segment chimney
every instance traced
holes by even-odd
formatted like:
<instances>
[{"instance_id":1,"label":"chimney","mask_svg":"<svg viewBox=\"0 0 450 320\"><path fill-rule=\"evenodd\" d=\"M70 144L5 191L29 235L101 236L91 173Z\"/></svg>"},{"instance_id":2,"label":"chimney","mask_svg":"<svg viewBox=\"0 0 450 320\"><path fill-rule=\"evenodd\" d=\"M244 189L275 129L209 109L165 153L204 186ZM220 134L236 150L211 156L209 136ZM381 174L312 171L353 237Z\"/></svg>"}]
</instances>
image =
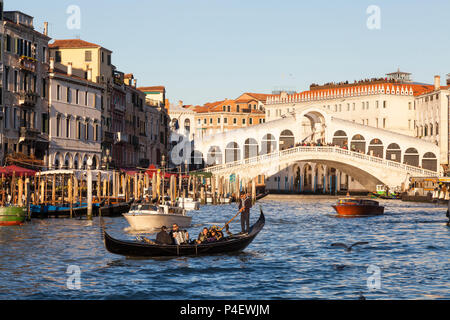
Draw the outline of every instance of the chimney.
<instances>
[{"instance_id":1,"label":"chimney","mask_svg":"<svg viewBox=\"0 0 450 320\"><path fill-rule=\"evenodd\" d=\"M48 22L44 22L44 29L43 34L46 36L48 36Z\"/></svg>"},{"instance_id":2,"label":"chimney","mask_svg":"<svg viewBox=\"0 0 450 320\"><path fill-rule=\"evenodd\" d=\"M50 57L50 62L49 66L50 72L53 72L55 64L55 60L54 57Z\"/></svg>"},{"instance_id":3,"label":"chimney","mask_svg":"<svg viewBox=\"0 0 450 320\"><path fill-rule=\"evenodd\" d=\"M434 78L434 88L435 90L439 90L440 88L440 77L439 75L435 75Z\"/></svg>"},{"instance_id":4,"label":"chimney","mask_svg":"<svg viewBox=\"0 0 450 320\"><path fill-rule=\"evenodd\" d=\"M67 71L67 75L70 76L72 76L72 70L73 72L72 68L73 70L72 65L72 63L70 63L72 62L68 63Z\"/></svg>"},{"instance_id":5,"label":"chimney","mask_svg":"<svg viewBox=\"0 0 450 320\"><path fill-rule=\"evenodd\" d=\"M88 68L87 73L87 79L88 81L92 81L92 69L90 68Z\"/></svg>"}]
</instances>

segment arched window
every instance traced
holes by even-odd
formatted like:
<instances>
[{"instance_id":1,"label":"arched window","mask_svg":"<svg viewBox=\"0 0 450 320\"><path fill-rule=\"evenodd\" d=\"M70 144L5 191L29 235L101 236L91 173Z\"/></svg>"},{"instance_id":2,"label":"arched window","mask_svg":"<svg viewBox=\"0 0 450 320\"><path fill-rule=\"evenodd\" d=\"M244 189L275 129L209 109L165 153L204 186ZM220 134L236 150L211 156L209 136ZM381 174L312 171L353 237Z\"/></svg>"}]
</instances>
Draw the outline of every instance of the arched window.
<instances>
[{"instance_id":1,"label":"arched window","mask_svg":"<svg viewBox=\"0 0 450 320\"><path fill-rule=\"evenodd\" d=\"M251 138L250 138L246 140L244 146L244 159L248 159L250 158L257 157L259 153L259 147L258 143L255 139Z\"/></svg>"},{"instance_id":2,"label":"arched window","mask_svg":"<svg viewBox=\"0 0 450 320\"><path fill-rule=\"evenodd\" d=\"M236 142L232 142L228 144L225 151L225 162L227 163L237 161L240 159L240 151L239 146Z\"/></svg>"},{"instance_id":3,"label":"arched window","mask_svg":"<svg viewBox=\"0 0 450 320\"><path fill-rule=\"evenodd\" d=\"M371 140L368 148L368 153L369 155L381 158L383 158L383 144L381 140L377 138Z\"/></svg>"},{"instance_id":4,"label":"arched window","mask_svg":"<svg viewBox=\"0 0 450 320\"><path fill-rule=\"evenodd\" d=\"M435 154L431 152L428 152L424 154L422 161L422 168L425 169L435 171L437 171L437 159Z\"/></svg>"},{"instance_id":5,"label":"arched window","mask_svg":"<svg viewBox=\"0 0 450 320\"><path fill-rule=\"evenodd\" d=\"M389 160L399 162L401 162L401 150L398 144L394 143L392 143L387 147L386 152L386 159Z\"/></svg>"},{"instance_id":6,"label":"arched window","mask_svg":"<svg viewBox=\"0 0 450 320\"><path fill-rule=\"evenodd\" d=\"M354 135L351 142L351 151L361 152L365 153L366 146L366 142L364 137L362 135L358 134L356 135Z\"/></svg>"},{"instance_id":7,"label":"arched window","mask_svg":"<svg viewBox=\"0 0 450 320\"><path fill-rule=\"evenodd\" d=\"M285 130L281 133L280 138L280 140L279 145L280 143L279 150L281 151L294 147L295 143L295 141L294 134L289 130Z\"/></svg>"},{"instance_id":8,"label":"arched window","mask_svg":"<svg viewBox=\"0 0 450 320\"><path fill-rule=\"evenodd\" d=\"M348 139L347 135L344 131L340 130L338 131L336 131L333 138L333 145L336 145L341 147L348 146Z\"/></svg>"},{"instance_id":9,"label":"arched window","mask_svg":"<svg viewBox=\"0 0 450 320\"><path fill-rule=\"evenodd\" d=\"M403 163L409 165L418 167L419 165L419 154L416 148L408 148L405 152L404 156L404 160Z\"/></svg>"},{"instance_id":10,"label":"arched window","mask_svg":"<svg viewBox=\"0 0 450 320\"><path fill-rule=\"evenodd\" d=\"M261 154L269 154L276 151L277 144L275 138L272 134L267 134L262 138Z\"/></svg>"}]
</instances>

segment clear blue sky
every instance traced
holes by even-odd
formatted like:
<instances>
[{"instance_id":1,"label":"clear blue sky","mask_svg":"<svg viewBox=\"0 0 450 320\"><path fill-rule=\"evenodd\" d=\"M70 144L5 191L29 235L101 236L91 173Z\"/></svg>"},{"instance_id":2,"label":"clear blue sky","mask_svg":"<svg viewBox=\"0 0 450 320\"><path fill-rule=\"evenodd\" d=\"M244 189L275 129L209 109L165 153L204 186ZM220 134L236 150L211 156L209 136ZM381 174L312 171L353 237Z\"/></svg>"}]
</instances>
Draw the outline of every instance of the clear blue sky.
<instances>
[{"instance_id":1,"label":"clear blue sky","mask_svg":"<svg viewBox=\"0 0 450 320\"><path fill-rule=\"evenodd\" d=\"M19 10L35 17L35 29L42 31L44 21L49 21L49 35L55 39L80 37L87 41L97 43L113 51L113 63L124 73L134 73L139 85L165 85L171 102L183 100L185 104L201 104L226 98L235 98L243 92L269 93L276 87L288 87L300 91L307 90L310 84L378 77L399 68L412 73L415 81L432 83L434 74L440 74L444 82L445 74L450 73L450 18L450 1L382 0L335 1L267 0L161 0L156 1L120 0L5 0L5 10ZM370 4L381 8L381 30L369 30L365 24L369 16L365 11ZM66 12L69 5L78 5L81 10L81 30L70 30L65 26L69 16Z\"/></svg>"}]
</instances>

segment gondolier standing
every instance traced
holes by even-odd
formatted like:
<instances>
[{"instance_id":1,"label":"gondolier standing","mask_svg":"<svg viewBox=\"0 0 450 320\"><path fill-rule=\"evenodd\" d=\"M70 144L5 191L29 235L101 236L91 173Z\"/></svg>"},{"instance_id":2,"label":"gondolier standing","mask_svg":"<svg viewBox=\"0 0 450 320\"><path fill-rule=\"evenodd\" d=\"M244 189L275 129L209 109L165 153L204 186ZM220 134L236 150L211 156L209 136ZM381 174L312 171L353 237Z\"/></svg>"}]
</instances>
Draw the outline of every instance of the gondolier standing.
<instances>
[{"instance_id":1,"label":"gondolier standing","mask_svg":"<svg viewBox=\"0 0 450 320\"><path fill-rule=\"evenodd\" d=\"M239 205L239 211L241 214L241 225L242 233L247 233L249 232L250 224L250 210L252 206L252 200L249 193L245 193L247 194L242 194L241 197Z\"/></svg>"}]
</instances>

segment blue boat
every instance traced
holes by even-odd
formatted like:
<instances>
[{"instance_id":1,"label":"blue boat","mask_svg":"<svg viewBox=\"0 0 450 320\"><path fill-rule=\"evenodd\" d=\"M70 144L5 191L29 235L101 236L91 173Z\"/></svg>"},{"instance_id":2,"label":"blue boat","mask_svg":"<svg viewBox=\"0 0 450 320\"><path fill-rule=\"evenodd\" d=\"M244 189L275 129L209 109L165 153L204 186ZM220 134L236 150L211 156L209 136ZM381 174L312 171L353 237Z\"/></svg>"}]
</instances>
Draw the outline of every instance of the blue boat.
<instances>
[{"instance_id":1,"label":"blue boat","mask_svg":"<svg viewBox=\"0 0 450 320\"><path fill-rule=\"evenodd\" d=\"M70 217L72 210L72 216L75 217L87 215L87 210L88 208L87 203L74 203L71 208L70 204L52 205L31 205L30 208L32 218L37 218L60 217ZM103 206L104 202L99 203L93 203L93 215L98 214L100 207Z\"/></svg>"}]
</instances>

